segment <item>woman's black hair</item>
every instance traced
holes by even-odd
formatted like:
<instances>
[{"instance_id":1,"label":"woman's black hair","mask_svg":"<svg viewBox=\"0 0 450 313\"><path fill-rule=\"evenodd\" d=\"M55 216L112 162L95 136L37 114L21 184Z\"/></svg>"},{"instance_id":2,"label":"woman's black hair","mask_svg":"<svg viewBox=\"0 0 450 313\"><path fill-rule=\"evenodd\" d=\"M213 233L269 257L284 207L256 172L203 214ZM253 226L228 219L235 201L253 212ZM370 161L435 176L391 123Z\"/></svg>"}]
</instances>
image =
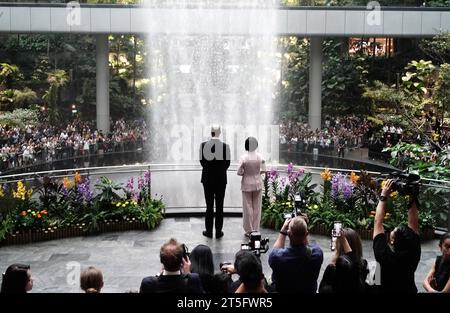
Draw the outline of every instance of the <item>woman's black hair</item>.
<instances>
[{"instance_id":1,"label":"woman's black hair","mask_svg":"<svg viewBox=\"0 0 450 313\"><path fill-rule=\"evenodd\" d=\"M258 142L256 138L252 137L248 137L245 141L245 150L251 152L256 150L258 146Z\"/></svg>"},{"instance_id":2,"label":"woman's black hair","mask_svg":"<svg viewBox=\"0 0 450 313\"><path fill-rule=\"evenodd\" d=\"M6 271L3 275L1 289L1 293L27 293L26 286L29 281L28 271L30 270L30 266L21 264L13 264L8 267Z\"/></svg>"},{"instance_id":3,"label":"woman's black hair","mask_svg":"<svg viewBox=\"0 0 450 313\"><path fill-rule=\"evenodd\" d=\"M448 233L443 234L439 241L439 247L441 247L446 240L449 239L450 239L450 232L446 232Z\"/></svg>"},{"instance_id":4,"label":"woman's black hair","mask_svg":"<svg viewBox=\"0 0 450 313\"><path fill-rule=\"evenodd\" d=\"M208 246L200 244L194 248L190 254L191 268L191 272L196 273L200 275L214 275L214 270L213 255L211 250Z\"/></svg>"},{"instance_id":5,"label":"woman's black hair","mask_svg":"<svg viewBox=\"0 0 450 313\"><path fill-rule=\"evenodd\" d=\"M251 252L245 250L245 253L241 254L238 261L238 265L237 272L238 272L240 281L244 284L246 288L252 290L256 288L260 285L261 281L264 278L261 261Z\"/></svg>"}]
</instances>

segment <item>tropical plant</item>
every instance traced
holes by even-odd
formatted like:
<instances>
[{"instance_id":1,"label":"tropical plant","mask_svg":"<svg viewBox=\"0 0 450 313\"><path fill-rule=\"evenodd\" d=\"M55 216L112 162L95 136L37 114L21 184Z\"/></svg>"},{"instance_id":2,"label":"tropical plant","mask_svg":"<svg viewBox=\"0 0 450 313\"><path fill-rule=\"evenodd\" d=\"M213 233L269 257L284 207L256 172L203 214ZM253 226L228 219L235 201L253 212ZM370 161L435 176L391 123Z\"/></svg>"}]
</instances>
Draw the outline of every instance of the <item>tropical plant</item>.
<instances>
[{"instance_id":1,"label":"tropical plant","mask_svg":"<svg viewBox=\"0 0 450 313\"><path fill-rule=\"evenodd\" d=\"M287 167L287 176L280 175L280 174L276 169L272 169L267 172L264 181L264 189L262 203L262 213L261 220L263 225L276 228L283 223L283 213L293 212L294 195L299 194L302 196L306 203L312 203L316 201L317 193L313 190L316 188L316 184L312 184L312 177L311 173L305 173L304 169L300 168L296 170L291 162Z\"/></svg>"},{"instance_id":2,"label":"tropical plant","mask_svg":"<svg viewBox=\"0 0 450 313\"><path fill-rule=\"evenodd\" d=\"M23 129L25 126L30 125L32 126L37 124L39 121L39 116L37 110L27 109L17 109L11 112L2 112L0 115L0 124L9 126L18 127Z\"/></svg>"},{"instance_id":3,"label":"tropical plant","mask_svg":"<svg viewBox=\"0 0 450 313\"><path fill-rule=\"evenodd\" d=\"M145 201L141 207L137 217L140 221L146 224L149 229L152 229L156 227L164 217L164 212L165 206L161 198L159 199L149 199Z\"/></svg>"},{"instance_id":4,"label":"tropical plant","mask_svg":"<svg viewBox=\"0 0 450 313\"><path fill-rule=\"evenodd\" d=\"M107 210L111 209L112 202L119 200L120 198L119 194L116 192L122 189L121 184L116 183L110 179L106 177L101 177L98 183L95 184L95 187L99 190L99 194L95 197L95 201L99 202L102 210Z\"/></svg>"},{"instance_id":5,"label":"tropical plant","mask_svg":"<svg viewBox=\"0 0 450 313\"><path fill-rule=\"evenodd\" d=\"M60 115L58 104L60 96L59 97L60 88L66 85L69 79L67 74L64 70L56 69L48 74L47 81L49 85L48 90L44 94L43 98L49 106L49 118L50 122L54 124L57 123L58 119Z\"/></svg>"}]
</instances>

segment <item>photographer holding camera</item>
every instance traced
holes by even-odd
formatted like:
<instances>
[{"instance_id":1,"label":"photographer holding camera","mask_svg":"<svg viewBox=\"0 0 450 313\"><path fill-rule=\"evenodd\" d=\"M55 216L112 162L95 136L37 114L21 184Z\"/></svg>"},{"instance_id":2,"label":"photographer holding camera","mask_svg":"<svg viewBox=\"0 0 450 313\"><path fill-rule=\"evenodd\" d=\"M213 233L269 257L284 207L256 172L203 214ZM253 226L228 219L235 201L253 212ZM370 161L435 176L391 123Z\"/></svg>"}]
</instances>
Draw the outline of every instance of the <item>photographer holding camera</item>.
<instances>
[{"instance_id":1,"label":"photographer holding camera","mask_svg":"<svg viewBox=\"0 0 450 313\"><path fill-rule=\"evenodd\" d=\"M279 235L269 256L269 264L273 271L272 276L273 283L277 292L282 293L315 293L317 289L317 281L323 260L323 253L320 247L315 243L309 245L308 236L307 223L302 215L291 219L286 219L282 227ZM285 249L285 242L288 235L290 242L290 246Z\"/></svg>"},{"instance_id":2,"label":"photographer holding camera","mask_svg":"<svg viewBox=\"0 0 450 313\"><path fill-rule=\"evenodd\" d=\"M140 288L140 293L204 293L201 281L199 275L195 273L189 273L190 271L191 263L187 254L187 249L172 238L161 247L160 252L160 260L163 266L163 270L161 274L157 276L146 277L142 280Z\"/></svg>"},{"instance_id":3,"label":"photographer holding camera","mask_svg":"<svg viewBox=\"0 0 450 313\"><path fill-rule=\"evenodd\" d=\"M383 222L388 200L392 191L396 188L397 180L389 179L382 190L376 211L374 225L373 242L373 246L375 258L381 267L381 291L386 292L417 293L414 276L418 264L420 260L421 250L419 235L419 229L417 201L417 193L413 193L409 194L411 200L408 209L408 225L401 224L390 232L389 245L388 239L383 226Z\"/></svg>"}]
</instances>

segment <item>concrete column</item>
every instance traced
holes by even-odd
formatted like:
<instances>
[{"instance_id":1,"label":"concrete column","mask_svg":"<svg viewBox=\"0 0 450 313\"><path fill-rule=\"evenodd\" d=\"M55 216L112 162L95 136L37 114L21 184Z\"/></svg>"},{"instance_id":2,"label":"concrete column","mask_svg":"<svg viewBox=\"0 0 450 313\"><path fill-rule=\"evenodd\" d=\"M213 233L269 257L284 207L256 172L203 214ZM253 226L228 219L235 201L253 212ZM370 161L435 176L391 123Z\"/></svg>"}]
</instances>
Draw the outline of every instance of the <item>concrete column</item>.
<instances>
[{"instance_id":1,"label":"concrete column","mask_svg":"<svg viewBox=\"0 0 450 313\"><path fill-rule=\"evenodd\" d=\"M309 80L309 114L308 118L309 126L314 130L321 127L321 105L322 95L321 91L322 79L322 37L310 37L310 57Z\"/></svg>"},{"instance_id":2,"label":"concrete column","mask_svg":"<svg viewBox=\"0 0 450 313\"><path fill-rule=\"evenodd\" d=\"M109 46L108 35L96 35L96 115L97 129L105 134L107 134L110 130L110 116L109 93Z\"/></svg>"}]
</instances>

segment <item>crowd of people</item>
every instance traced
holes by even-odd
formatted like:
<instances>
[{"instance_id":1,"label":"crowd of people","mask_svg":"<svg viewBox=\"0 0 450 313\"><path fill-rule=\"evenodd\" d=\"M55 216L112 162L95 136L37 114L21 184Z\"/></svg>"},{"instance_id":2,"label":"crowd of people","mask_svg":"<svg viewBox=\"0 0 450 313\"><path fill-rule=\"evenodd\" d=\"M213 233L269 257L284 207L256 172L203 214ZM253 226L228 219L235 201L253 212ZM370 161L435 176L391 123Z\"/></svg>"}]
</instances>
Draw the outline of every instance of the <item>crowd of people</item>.
<instances>
[{"instance_id":1,"label":"crowd of people","mask_svg":"<svg viewBox=\"0 0 450 313\"><path fill-rule=\"evenodd\" d=\"M120 152L134 150L144 147L148 137L148 131L145 121L137 121L127 122L122 119L118 120L111 125L112 129L110 133L106 134L96 129L93 123L82 121L77 119L62 127L51 126L47 122L33 126L29 125L24 128L4 126L0 125L0 169L1 171L22 166L32 165L41 162L51 162L69 158L87 156L95 154L102 154L112 152Z\"/></svg>"},{"instance_id":2,"label":"crowd of people","mask_svg":"<svg viewBox=\"0 0 450 313\"><path fill-rule=\"evenodd\" d=\"M346 117L339 117L333 118L329 116L325 117L323 128L314 130L310 128L307 122L301 122L282 119L280 127L280 144L285 146L289 152L299 152L314 153L314 148L320 154L332 154L335 150L339 156L344 157L346 149L352 149L362 147L367 145L368 139L371 135L372 127L371 123L365 118L350 115Z\"/></svg>"},{"instance_id":3,"label":"crowd of people","mask_svg":"<svg viewBox=\"0 0 450 313\"><path fill-rule=\"evenodd\" d=\"M408 208L408 223L400 225L389 234L385 232L383 222L388 200L392 192L393 180L388 180L383 189L376 209L373 234L373 246L374 256L380 267L379 280L375 279L375 284L371 285L366 282L369 271L368 262L364 259L361 239L355 230L344 228L337 233L335 254L327 266L320 282L318 282L320 270L324 259L322 248L317 244L309 241L307 216L298 216L286 219L270 253L268 263L272 270L271 283L264 273L260 258L250 250L242 250L236 253L234 263L221 265L221 271L215 274L212 249L205 245L197 245L189 255L188 249L173 238L162 245L160 252L161 272L157 275L143 278L139 291L143 293L314 293L367 293L371 294L386 293L417 293L415 274L421 255L421 248L419 236L419 217L417 199L412 195ZM426 292L450 292L450 233L446 233L440 238L439 245L440 253L422 284ZM12 264L3 275L1 293L24 293L33 289L33 281L30 265ZM104 285L103 276L100 268L88 267L80 274L80 288L87 293L99 293ZM289 237L289 245L285 244Z\"/></svg>"},{"instance_id":4,"label":"crowd of people","mask_svg":"<svg viewBox=\"0 0 450 313\"><path fill-rule=\"evenodd\" d=\"M400 142L408 142L420 144L428 144L431 140L443 148L450 144L450 128L439 121L435 121L432 116L424 115L422 124L430 126L424 127L425 131L421 132L417 131L407 137L404 134L405 130L399 125L392 123L387 123L382 126L378 126L365 117L359 117L354 115L350 115L345 117L334 117L326 116L322 128L314 130L310 128L307 122L300 122L286 119L282 119L280 126L280 142L282 149L289 152L310 153L314 153L330 155L336 155L339 157L345 157L345 152L349 150L365 147L369 149L369 157L373 159L388 160L391 153L383 153L383 149L394 146ZM433 150L437 151L437 147Z\"/></svg>"}]
</instances>

